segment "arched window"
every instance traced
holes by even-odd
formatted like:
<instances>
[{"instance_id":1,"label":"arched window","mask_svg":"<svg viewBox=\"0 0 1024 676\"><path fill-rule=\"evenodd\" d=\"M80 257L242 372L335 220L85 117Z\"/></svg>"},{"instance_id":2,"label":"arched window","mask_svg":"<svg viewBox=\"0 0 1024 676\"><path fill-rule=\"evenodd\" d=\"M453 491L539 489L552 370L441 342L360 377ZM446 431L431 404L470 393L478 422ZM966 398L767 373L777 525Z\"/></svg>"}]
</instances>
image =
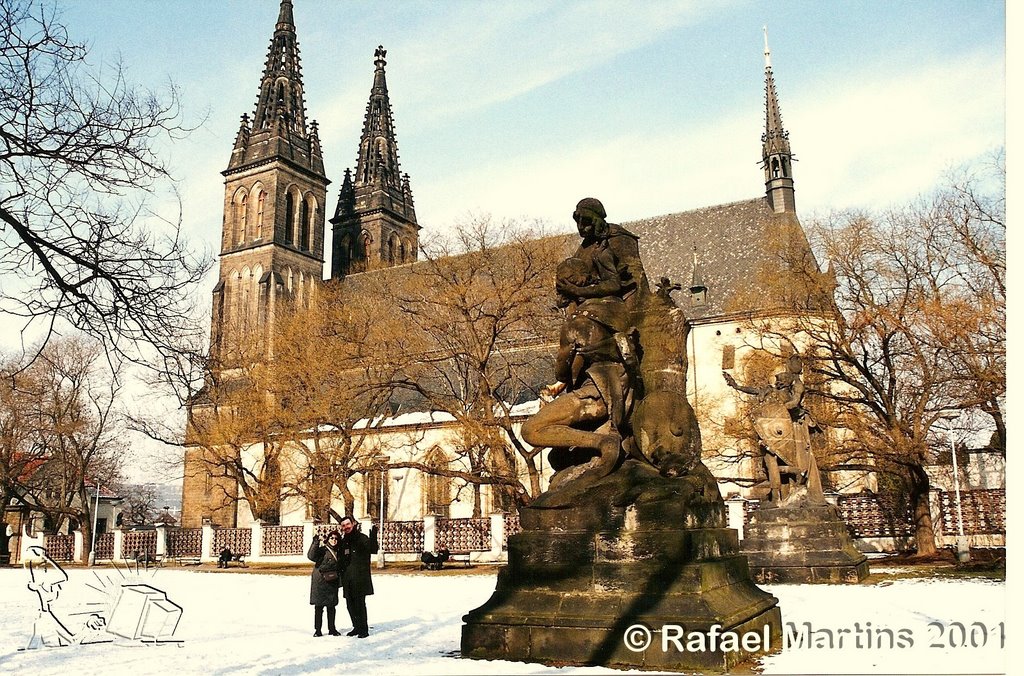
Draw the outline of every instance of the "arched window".
<instances>
[{"instance_id":1,"label":"arched window","mask_svg":"<svg viewBox=\"0 0 1024 676\"><path fill-rule=\"evenodd\" d=\"M390 487L386 478L386 471L374 469L369 469L364 475L365 500L367 515L372 521L379 522L381 513L381 501L383 497L383 512L387 515L389 507L389 497Z\"/></svg>"},{"instance_id":2,"label":"arched window","mask_svg":"<svg viewBox=\"0 0 1024 676\"><path fill-rule=\"evenodd\" d=\"M370 234L364 231L361 238L361 245L360 258L364 263L369 260L372 244L372 238Z\"/></svg>"},{"instance_id":3,"label":"arched window","mask_svg":"<svg viewBox=\"0 0 1024 676\"><path fill-rule=\"evenodd\" d=\"M256 220L256 229L255 236L258 239L263 237L264 213L266 197L266 191L260 190L257 197Z\"/></svg>"},{"instance_id":4,"label":"arched window","mask_svg":"<svg viewBox=\"0 0 1024 676\"><path fill-rule=\"evenodd\" d=\"M308 199L303 201L301 206L299 246L303 250L309 251L310 247L310 235L312 227L312 221L310 203Z\"/></svg>"},{"instance_id":5,"label":"arched window","mask_svg":"<svg viewBox=\"0 0 1024 676\"><path fill-rule=\"evenodd\" d=\"M398 259L400 244L397 236L393 234L389 237L388 244L388 258L390 262L394 263L398 262Z\"/></svg>"},{"instance_id":6,"label":"arched window","mask_svg":"<svg viewBox=\"0 0 1024 676\"><path fill-rule=\"evenodd\" d=\"M289 245L293 244L294 215L295 211L294 198L291 192L287 192L285 199L285 211L284 234L284 243Z\"/></svg>"},{"instance_id":7,"label":"arched window","mask_svg":"<svg viewBox=\"0 0 1024 676\"><path fill-rule=\"evenodd\" d=\"M780 170L779 166L779 162L778 158L773 158L771 161L771 172L772 178L778 178Z\"/></svg>"},{"instance_id":8,"label":"arched window","mask_svg":"<svg viewBox=\"0 0 1024 676\"><path fill-rule=\"evenodd\" d=\"M450 508L452 500L452 481L450 477L427 473L423 477L424 486L423 490L425 501L425 514L432 514L446 518L450 517ZM447 469L449 461L444 452L439 447L435 447L426 455L425 462L431 469Z\"/></svg>"},{"instance_id":9,"label":"arched window","mask_svg":"<svg viewBox=\"0 0 1024 676\"><path fill-rule=\"evenodd\" d=\"M239 237L237 243L245 242L249 238L248 227L248 215L247 211L248 203L248 196L243 193L237 205L236 223L238 223L238 229Z\"/></svg>"},{"instance_id":10,"label":"arched window","mask_svg":"<svg viewBox=\"0 0 1024 676\"><path fill-rule=\"evenodd\" d=\"M242 271L240 281L240 287L239 291L240 295L239 322L240 328L245 329L250 325L252 303L251 302L252 272L247 266Z\"/></svg>"}]
</instances>

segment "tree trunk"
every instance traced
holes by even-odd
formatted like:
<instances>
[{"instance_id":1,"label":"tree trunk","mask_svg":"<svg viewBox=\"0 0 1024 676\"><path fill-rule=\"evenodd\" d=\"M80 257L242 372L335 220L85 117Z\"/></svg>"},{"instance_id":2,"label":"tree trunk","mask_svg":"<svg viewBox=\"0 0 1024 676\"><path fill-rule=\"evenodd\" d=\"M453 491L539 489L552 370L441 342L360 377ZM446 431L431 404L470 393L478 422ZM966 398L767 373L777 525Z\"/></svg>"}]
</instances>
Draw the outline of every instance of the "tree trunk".
<instances>
[{"instance_id":1,"label":"tree trunk","mask_svg":"<svg viewBox=\"0 0 1024 676\"><path fill-rule=\"evenodd\" d=\"M910 481L911 501L912 505L918 556L926 556L936 553L935 535L930 508L930 482L927 474L921 466L910 467Z\"/></svg>"}]
</instances>

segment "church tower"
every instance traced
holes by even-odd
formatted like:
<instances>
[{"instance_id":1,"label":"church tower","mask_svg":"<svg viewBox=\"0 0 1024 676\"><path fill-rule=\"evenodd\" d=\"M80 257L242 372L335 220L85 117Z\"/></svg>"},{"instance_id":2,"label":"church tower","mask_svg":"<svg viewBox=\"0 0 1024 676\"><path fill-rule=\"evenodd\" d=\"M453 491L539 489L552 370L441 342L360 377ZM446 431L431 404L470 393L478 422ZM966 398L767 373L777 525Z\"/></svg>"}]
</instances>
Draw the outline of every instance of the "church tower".
<instances>
[{"instance_id":1,"label":"church tower","mask_svg":"<svg viewBox=\"0 0 1024 676\"><path fill-rule=\"evenodd\" d=\"M373 84L367 106L354 174L346 169L335 214L330 221L333 226L332 261L331 278L341 278L348 274L415 261L417 257L420 227L417 223L408 174L401 174L393 119L385 75L386 50L380 45L375 52Z\"/></svg>"},{"instance_id":2,"label":"church tower","mask_svg":"<svg viewBox=\"0 0 1024 676\"><path fill-rule=\"evenodd\" d=\"M777 213L795 213L795 201L792 168L793 155L790 148L788 132L784 130L772 71L770 50L768 46L767 27L764 28L765 64L766 119L764 135L762 137L762 160L765 177L766 194L773 211Z\"/></svg>"},{"instance_id":3,"label":"church tower","mask_svg":"<svg viewBox=\"0 0 1024 676\"><path fill-rule=\"evenodd\" d=\"M243 114L226 171L223 224L219 280L213 292L211 355L223 366L229 366L234 358L229 353L241 344L242 336L254 338L259 352L269 351L275 312L285 302L307 303L323 277L324 228L327 185L316 121L307 123L299 53L291 0L281 0L279 14L265 63L253 118Z\"/></svg>"}]
</instances>

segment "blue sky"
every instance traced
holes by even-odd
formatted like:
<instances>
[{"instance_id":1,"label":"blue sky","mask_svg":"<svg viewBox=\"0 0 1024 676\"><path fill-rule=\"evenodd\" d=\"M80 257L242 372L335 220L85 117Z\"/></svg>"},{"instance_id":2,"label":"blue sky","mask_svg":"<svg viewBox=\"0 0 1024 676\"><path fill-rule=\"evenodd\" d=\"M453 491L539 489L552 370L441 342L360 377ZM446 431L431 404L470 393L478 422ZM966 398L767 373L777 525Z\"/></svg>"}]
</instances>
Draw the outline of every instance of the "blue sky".
<instances>
[{"instance_id":1,"label":"blue sky","mask_svg":"<svg viewBox=\"0 0 1024 676\"><path fill-rule=\"evenodd\" d=\"M784 123L792 136L798 209L804 220L834 208L887 206L928 190L944 170L1005 144L1005 21L1002 1L839 2L498 1L366 2L294 1L309 116L321 124L332 211L344 168L353 164L372 73L373 49L380 43L388 49L388 79L403 170L409 173L423 232L443 230L470 212L546 219L555 229L570 229L572 206L585 194L602 198L612 220L622 221L762 195L764 179L758 166L763 118L763 25L767 25ZM240 114L252 112L266 51L277 15L278 1L166 2L69 0L64 19L74 37L90 42L95 64L122 57L136 83L157 87L169 77L181 87L188 114L207 122L170 152L183 190L187 231L213 248L219 240L223 194L222 179Z\"/></svg>"}]
</instances>

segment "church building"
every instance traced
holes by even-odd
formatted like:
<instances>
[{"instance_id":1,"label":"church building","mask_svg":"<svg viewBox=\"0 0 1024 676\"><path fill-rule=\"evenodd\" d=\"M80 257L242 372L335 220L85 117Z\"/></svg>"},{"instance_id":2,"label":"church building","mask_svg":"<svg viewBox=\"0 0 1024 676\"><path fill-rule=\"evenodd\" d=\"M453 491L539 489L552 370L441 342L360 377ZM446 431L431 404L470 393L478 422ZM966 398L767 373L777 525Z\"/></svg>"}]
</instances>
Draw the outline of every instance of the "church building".
<instances>
[{"instance_id":1,"label":"church building","mask_svg":"<svg viewBox=\"0 0 1024 676\"><path fill-rule=\"evenodd\" d=\"M282 0L262 77L253 118L244 115L226 168L223 228L219 280L214 290L211 355L215 369L231 370L231 348L242 336L259 336L266 358L273 358L272 329L276 312L286 304L309 302L324 279L326 178L316 121L307 121L292 0ZM766 191L747 200L636 220L621 225L638 236L647 274L653 282L665 276L684 285L675 298L690 320L688 395L701 423L707 465L720 479L723 495L750 493L750 479L760 472L748 439L728 429L740 408L738 394L727 386L721 372L740 368L753 348L747 318L779 310L778 298L748 293L773 255L764 244L782 229L796 233L801 245L809 249L796 213L792 149L782 119L766 37L765 52L765 125L760 144ZM355 168L344 170L338 202L329 221L332 231L331 280L417 261L420 229L415 213L409 175L402 173L385 73L387 51L378 46ZM471 515L474 508L454 479L403 469L382 476L370 475L354 487L357 517L378 517L382 508L388 520L417 520L430 513L453 517ZM254 517L243 500L225 502L217 496L238 491L223 477L212 477L201 461L202 448L187 449L181 525L194 528L206 520L222 526L246 526ZM422 412L366 432L387 438L387 446L429 463L447 462L445 448L457 425L448 417ZM298 524L307 518L309 507L286 499L279 515L280 524ZM198 397L189 414L200 415L204 400ZM500 509L496 501L487 502L483 512ZM573 237L552 244L570 247Z\"/></svg>"}]
</instances>

